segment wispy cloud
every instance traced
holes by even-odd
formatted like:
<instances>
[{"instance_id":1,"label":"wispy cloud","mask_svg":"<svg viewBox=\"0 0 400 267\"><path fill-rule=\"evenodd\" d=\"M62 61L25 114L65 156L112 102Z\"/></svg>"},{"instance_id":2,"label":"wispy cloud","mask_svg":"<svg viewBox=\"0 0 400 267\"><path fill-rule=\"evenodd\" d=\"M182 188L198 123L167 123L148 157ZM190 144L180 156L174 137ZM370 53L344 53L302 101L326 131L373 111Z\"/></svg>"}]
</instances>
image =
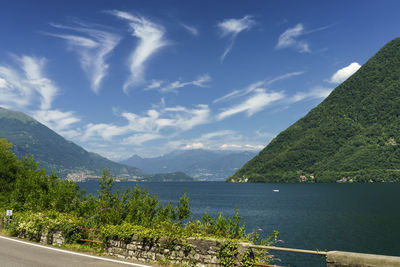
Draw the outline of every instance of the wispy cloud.
<instances>
[{"instance_id":1,"label":"wispy cloud","mask_svg":"<svg viewBox=\"0 0 400 267\"><path fill-rule=\"evenodd\" d=\"M281 92L268 92L264 89L256 89L253 95L248 98L248 99L241 103L228 108L221 112L217 116L217 120L221 120L239 113L245 112L249 117L262 110L267 106L276 101L283 99L286 96Z\"/></svg>"},{"instance_id":2,"label":"wispy cloud","mask_svg":"<svg viewBox=\"0 0 400 267\"><path fill-rule=\"evenodd\" d=\"M318 86L316 87L315 87L306 92L299 92L297 93L288 100L290 102L298 102L307 99L323 99L327 97L332 92L333 88L329 88Z\"/></svg>"},{"instance_id":3,"label":"wispy cloud","mask_svg":"<svg viewBox=\"0 0 400 267\"><path fill-rule=\"evenodd\" d=\"M287 29L285 32L280 35L276 48L279 49L291 47L296 48L300 52L304 53L305 52L311 52L309 45L309 43L304 40L299 40L299 36L300 37L306 33L305 29L303 25L304 24L298 23L295 27Z\"/></svg>"},{"instance_id":4,"label":"wispy cloud","mask_svg":"<svg viewBox=\"0 0 400 267\"><path fill-rule=\"evenodd\" d=\"M91 138L98 137L105 140L110 141L115 137L119 136L123 137L128 135L131 137L124 137L124 142L134 144L133 136L139 136L143 142L163 137L164 130L172 129L180 131L184 131L189 130L198 125L207 123L211 120L210 115L210 108L206 105L198 105L193 108L188 108L180 106L172 107L163 107L158 110L154 109L150 109L142 115L128 112L121 113L121 115L127 122L125 125L119 126L112 124L89 124L86 126L85 133L82 137L83 142Z\"/></svg>"},{"instance_id":5,"label":"wispy cloud","mask_svg":"<svg viewBox=\"0 0 400 267\"><path fill-rule=\"evenodd\" d=\"M217 103L230 100L234 98L241 97L253 92L257 89L264 89L265 87L270 85L278 81L290 78L296 76L301 75L305 72L300 71L298 72L293 72L284 74L279 76L272 79L268 79L256 82L251 84L245 88L240 90L235 90L213 101L214 104Z\"/></svg>"},{"instance_id":6,"label":"wispy cloud","mask_svg":"<svg viewBox=\"0 0 400 267\"><path fill-rule=\"evenodd\" d=\"M255 24L255 21L254 21L252 16L247 15L240 19L227 19L217 24L217 25L221 32L221 37L226 37L229 39L229 43L223 54L222 54L220 58L220 59L222 63L229 52L230 52L232 48L239 33L246 30L250 30Z\"/></svg>"},{"instance_id":7,"label":"wispy cloud","mask_svg":"<svg viewBox=\"0 0 400 267\"><path fill-rule=\"evenodd\" d=\"M99 92L102 81L107 74L109 66L106 62L108 57L117 45L121 38L117 34L95 28L95 26L79 23L79 26L73 27L56 24L50 24L54 27L63 30L67 30L80 33L81 35L46 33L47 35L63 39L67 41L69 48L79 54L80 58L79 58L82 69L84 70L89 77L92 90L96 93Z\"/></svg>"},{"instance_id":8,"label":"wispy cloud","mask_svg":"<svg viewBox=\"0 0 400 267\"><path fill-rule=\"evenodd\" d=\"M52 109L50 110L37 110L32 112L33 117L37 120L43 124L47 125L47 126L61 135L68 138L75 138L81 134L80 130L74 129L74 124L80 121L80 119L74 113L70 111L68 112L64 112L57 109Z\"/></svg>"},{"instance_id":9,"label":"wispy cloud","mask_svg":"<svg viewBox=\"0 0 400 267\"><path fill-rule=\"evenodd\" d=\"M303 74L305 72L291 72L279 76L272 79L260 81L251 84L245 88L240 90L235 90L228 94L213 101L214 104L220 104L223 102L232 102L236 99L247 97L247 99L239 103L236 103L225 108L218 114L216 116L216 120L222 120L240 113L246 113L249 117L271 105L286 105L308 99L324 99L330 94L333 88L330 88L319 86L314 87L308 91L302 92L298 92L291 96L284 91L273 91L266 89L272 84L279 81Z\"/></svg>"},{"instance_id":10,"label":"wispy cloud","mask_svg":"<svg viewBox=\"0 0 400 267\"><path fill-rule=\"evenodd\" d=\"M199 33L198 29L193 26L188 25L183 23L179 24L190 33L195 36L198 36L199 34Z\"/></svg>"},{"instance_id":11,"label":"wispy cloud","mask_svg":"<svg viewBox=\"0 0 400 267\"><path fill-rule=\"evenodd\" d=\"M184 82L179 81L175 81L164 86L161 85L165 83L166 82L157 80L152 80L151 83L144 89L147 90L158 89L160 92L165 93L178 93L178 89L189 86L203 87L207 87L209 82L211 81L211 77L207 74L205 74L197 77L197 79L192 81Z\"/></svg>"},{"instance_id":12,"label":"wispy cloud","mask_svg":"<svg viewBox=\"0 0 400 267\"><path fill-rule=\"evenodd\" d=\"M248 86L244 89L240 90L235 90L213 101L213 103L216 103L225 101L230 100L234 98L240 97L248 94L256 90L257 89L263 89L261 88L265 85L265 81L260 81L253 83Z\"/></svg>"},{"instance_id":13,"label":"wispy cloud","mask_svg":"<svg viewBox=\"0 0 400 267\"><path fill-rule=\"evenodd\" d=\"M56 96L59 90L50 79L46 78L43 74L43 68L46 62L46 58L39 58L27 56L18 57L14 56L18 64L18 68L15 68L7 66L0 66L0 77L1 81L0 92L0 103L8 107L15 108L23 108L34 105L39 105L39 109L49 109L55 96Z\"/></svg>"},{"instance_id":14,"label":"wispy cloud","mask_svg":"<svg viewBox=\"0 0 400 267\"><path fill-rule=\"evenodd\" d=\"M151 80L149 84L144 90L148 90L159 89L162 85L165 82L161 80Z\"/></svg>"},{"instance_id":15,"label":"wispy cloud","mask_svg":"<svg viewBox=\"0 0 400 267\"><path fill-rule=\"evenodd\" d=\"M121 19L129 21L129 24L132 30L132 35L140 40L135 49L132 53L129 60L130 70L130 76L124 84L123 89L125 93L128 93L129 88L138 84L144 82L144 76L145 64L152 55L168 44L168 42L165 37L165 32L164 27L140 16L136 16L126 12L114 10L111 13Z\"/></svg>"},{"instance_id":16,"label":"wispy cloud","mask_svg":"<svg viewBox=\"0 0 400 267\"><path fill-rule=\"evenodd\" d=\"M185 150L192 149L198 149L221 150L253 150L257 151L262 149L265 145L265 138L260 138L255 134L246 137L232 130L223 130L221 131L217 131L204 134L198 137L187 139L172 140L166 143L162 150L169 151L179 149Z\"/></svg>"},{"instance_id":17,"label":"wispy cloud","mask_svg":"<svg viewBox=\"0 0 400 267\"><path fill-rule=\"evenodd\" d=\"M52 103L59 91L58 87L44 74L44 69L47 59L28 56L22 56L20 57L14 56L17 63L17 67L4 66L0 66L0 105L10 109L23 110L31 115L36 119L61 134L72 135L73 133L70 128L72 124L77 123L80 119L72 112L66 112L52 109Z\"/></svg>"},{"instance_id":18,"label":"wispy cloud","mask_svg":"<svg viewBox=\"0 0 400 267\"><path fill-rule=\"evenodd\" d=\"M131 145L140 146L144 143L152 140L164 138L162 135L155 133L141 133L139 134L134 134L130 136L123 139L121 143L125 145Z\"/></svg>"},{"instance_id":19,"label":"wispy cloud","mask_svg":"<svg viewBox=\"0 0 400 267\"><path fill-rule=\"evenodd\" d=\"M339 84L343 82L357 71L361 66L359 63L355 62L354 62L349 65L345 67L340 69L334 73L329 81L332 83L334 83Z\"/></svg>"},{"instance_id":20,"label":"wispy cloud","mask_svg":"<svg viewBox=\"0 0 400 267\"><path fill-rule=\"evenodd\" d=\"M37 93L36 89L32 85L29 79L24 75L23 71L19 69L15 69L8 66L0 66L0 104L7 108L24 108L32 104L33 98Z\"/></svg>"}]
</instances>

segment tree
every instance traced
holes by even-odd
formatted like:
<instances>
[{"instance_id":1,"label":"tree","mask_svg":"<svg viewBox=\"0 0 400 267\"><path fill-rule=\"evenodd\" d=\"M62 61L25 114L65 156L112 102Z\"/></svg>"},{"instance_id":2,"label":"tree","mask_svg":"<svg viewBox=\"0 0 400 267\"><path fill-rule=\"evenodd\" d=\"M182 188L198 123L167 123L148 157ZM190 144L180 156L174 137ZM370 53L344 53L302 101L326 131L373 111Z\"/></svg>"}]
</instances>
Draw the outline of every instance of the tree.
<instances>
[{"instance_id":1,"label":"tree","mask_svg":"<svg viewBox=\"0 0 400 267\"><path fill-rule=\"evenodd\" d=\"M188 218L191 214L191 212L189 202L189 197L188 199L187 194L186 192L180 197L178 205L176 208L177 210L177 214L178 220L181 224L182 223L184 219Z\"/></svg>"},{"instance_id":2,"label":"tree","mask_svg":"<svg viewBox=\"0 0 400 267\"><path fill-rule=\"evenodd\" d=\"M17 177L21 170L20 164L17 158L11 150L12 144L5 139L0 139L0 207L6 205L7 202L9 202L9 197L14 187L15 182Z\"/></svg>"}]
</instances>

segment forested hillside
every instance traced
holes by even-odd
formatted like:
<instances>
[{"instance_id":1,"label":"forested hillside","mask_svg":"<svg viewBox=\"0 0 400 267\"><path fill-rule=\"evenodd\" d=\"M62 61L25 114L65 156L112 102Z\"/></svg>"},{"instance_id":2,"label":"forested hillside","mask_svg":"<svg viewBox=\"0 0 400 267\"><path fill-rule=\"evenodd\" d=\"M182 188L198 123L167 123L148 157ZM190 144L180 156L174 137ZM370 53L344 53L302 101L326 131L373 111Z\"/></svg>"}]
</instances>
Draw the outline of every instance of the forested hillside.
<instances>
[{"instance_id":1,"label":"forested hillside","mask_svg":"<svg viewBox=\"0 0 400 267\"><path fill-rule=\"evenodd\" d=\"M232 176L228 181L275 182L330 182L345 178L344 181L400 181L400 42L400 38L396 38L386 45L354 74L339 86L320 104L304 117L282 132L275 138L254 158Z\"/></svg>"},{"instance_id":2,"label":"forested hillside","mask_svg":"<svg viewBox=\"0 0 400 267\"><path fill-rule=\"evenodd\" d=\"M13 144L12 149L15 154L20 158L33 155L38 162L40 167L45 169L50 172L54 172L64 178L68 173L81 171L99 175L105 169L109 170L114 174L125 177L141 174L140 170L136 168L116 163L105 158L97 154L86 151L81 147L65 139L44 125L23 113L9 110L0 107L0 138L4 138Z\"/></svg>"}]
</instances>

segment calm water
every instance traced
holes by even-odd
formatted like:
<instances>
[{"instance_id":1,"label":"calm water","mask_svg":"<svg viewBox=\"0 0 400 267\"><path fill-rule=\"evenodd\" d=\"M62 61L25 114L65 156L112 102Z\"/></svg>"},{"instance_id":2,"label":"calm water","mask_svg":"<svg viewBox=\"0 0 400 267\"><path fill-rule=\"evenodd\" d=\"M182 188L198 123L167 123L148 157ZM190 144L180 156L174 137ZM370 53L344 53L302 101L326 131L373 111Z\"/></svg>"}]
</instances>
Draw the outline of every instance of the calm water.
<instances>
[{"instance_id":1,"label":"calm water","mask_svg":"<svg viewBox=\"0 0 400 267\"><path fill-rule=\"evenodd\" d=\"M270 233L273 229L280 231L280 238L285 242L279 246L316 250L339 250L400 256L400 184L249 184L238 184L215 182L191 183L180 182L174 183L139 183L141 187L147 188L150 192L159 196L159 200L164 203L168 201L176 203L180 196L186 191L189 197L194 218L202 217L207 207L210 215L215 215L221 211L227 216L233 216L237 205L240 214L246 223L246 228L249 232L254 229L263 228L265 233ZM275 253L283 262L277 264L288 266L324 266L324 261L318 256L304 256L299 254ZM98 188L95 182L79 183L89 193L95 193ZM122 182L115 185L123 188L136 186L134 182ZM273 189L280 189L278 193L273 192Z\"/></svg>"}]
</instances>

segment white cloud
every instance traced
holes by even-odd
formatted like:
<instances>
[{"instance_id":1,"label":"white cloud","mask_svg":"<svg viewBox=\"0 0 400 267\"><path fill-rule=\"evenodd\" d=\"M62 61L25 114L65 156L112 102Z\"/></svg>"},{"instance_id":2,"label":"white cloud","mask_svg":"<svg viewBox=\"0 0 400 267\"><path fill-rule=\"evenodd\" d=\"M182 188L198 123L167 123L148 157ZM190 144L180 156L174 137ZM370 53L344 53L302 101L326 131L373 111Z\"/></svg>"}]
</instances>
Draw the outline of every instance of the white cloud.
<instances>
[{"instance_id":1,"label":"white cloud","mask_svg":"<svg viewBox=\"0 0 400 267\"><path fill-rule=\"evenodd\" d=\"M87 141L91 138L97 136L98 136L105 140L110 141L111 141L112 138L116 136L120 136L128 133L129 129L126 127L120 127L115 125L103 123L97 124L89 123L86 127L84 134L81 138L82 141Z\"/></svg>"},{"instance_id":2,"label":"white cloud","mask_svg":"<svg viewBox=\"0 0 400 267\"><path fill-rule=\"evenodd\" d=\"M47 35L63 39L67 41L70 49L74 51L80 55L80 63L82 68L89 77L92 89L95 93L99 92L102 81L107 74L109 66L106 62L107 58L117 45L121 38L116 34L94 28L88 25L80 23L80 27L72 27L55 24L51 25L59 29L75 31L85 35L85 36L72 35L68 34L58 34L46 33Z\"/></svg>"},{"instance_id":3,"label":"white cloud","mask_svg":"<svg viewBox=\"0 0 400 267\"><path fill-rule=\"evenodd\" d=\"M199 34L199 33L198 29L192 26L190 26L186 24L181 23L181 26L185 29L190 33L195 36L198 36Z\"/></svg>"},{"instance_id":4,"label":"white cloud","mask_svg":"<svg viewBox=\"0 0 400 267\"><path fill-rule=\"evenodd\" d=\"M145 133L141 134L135 134L126 138L123 139L121 143L125 145L133 145L140 146L144 143L153 140L163 138L163 136L159 134L149 133Z\"/></svg>"},{"instance_id":5,"label":"white cloud","mask_svg":"<svg viewBox=\"0 0 400 267\"><path fill-rule=\"evenodd\" d=\"M229 53L233 46L238 34L243 31L248 30L249 30L255 25L255 21L251 18L253 17L247 15L240 19L227 19L217 24L218 27L221 31L221 37L226 37L230 38L228 46L225 50L220 59L222 63L224 59L228 53Z\"/></svg>"},{"instance_id":6,"label":"white cloud","mask_svg":"<svg viewBox=\"0 0 400 267\"><path fill-rule=\"evenodd\" d=\"M305 72L301 71L296 71L298 72L292 72L284 74L267 81L266 82L265 84L268 85L270 85L278 81L290 78L296 76L301 75Z\"/></svg>"},{"instance_id":7,"label":"white cloud","mask_svg":"<svg viewBox=\"0 0 400 267\"><path fill-rule=\"evenodd\" d=\"M203 74L205 75L198 76L196 80L191 81L187 82L176 81L169 84L163 87L160 87L160 91L164 93L167 93L172 92L177 93L178 91L177 89L192 85L193 86L202 87L206 87L209 82L211 81L211 77L207 74Z\"/></svg>"},{"instance_id":8,"label":"white cloud","mask_svg":"<svg viewBox=\"0 0 400 267\"><path fill-rule=\"evenodd\" d=\"M26 108L37 103L41 109L49 109L55 96L56 96L59 90L50 79L44 77L42 70L46 62L45 58L38 58L27 56L17 57L15 56L19 68L18 69L6 66L0 66L0 77L1 81L0 92L0 102L1 104L10 108L18 108L16 109Z\"/></svg>"},{"instance_id":9,"label":"white cloud","mask_svg":"<svg viewBox=\"0 0 400 267\"><path fill-rule=\"evenodd\" d=\"M120 18L129 21L129 24L132 30L132 36L139 38L139 43L133 52L130 57L130 76L125 83L123 88L125 93L128 93L129 88L143 82L144 80L144 74L145 64L152 55L168 44L167 40L165 38L165 31L163 27L141 16L135 16L129 13L121 11L112 11L111 13Z\"/></svg>"},{"instance_id":10,"label":"white cloud","mask_svg":"<svg viewBox=\"0 0 400 267\"><path fill-rule=\"evenodd\" d=\"M160 80L151 80L150 84L143 90L148 90L157 89L161 87L161 86L164 82Z\"/></svg>"},{"instance_id":11,"label":"white cloud","mask_svg":"<svg viewBox=\"0 0 400 267\"><path fill-rule=\"evenodd\" d=\"M237 150L241 151L246 150L253 150L257 151L263 149L266 141L264 137L260 138L257 134L255 135L251 135L246 137L234 131L230 130L225 130L221 131L217 131L203 134L199 137L188 139L171 140L167 143L161 148L164 152L173 150L182 149L197 149L222 150Z\"/></svg>"},{"instance_id":12,"label":"white cloud","mask_svg":"<svg viewBox=\"0 0 400 267\"><path fill-rule=\"evenodd\" d=\"M229 130L220 130L222 131L209 132L211 133L203 134L201 137L202 140L209 140L218 138L235 134L235 131Z\"/></svg>"},{"instance_id":13,"label":"white cloud","mask_svg":"<svg viewBox=\"0 0 400 267\"><path fill-rule=\"evenodd\" d=\"M306 34L303 24L299 23L295 27L287 29L285 32L281 34L278 40L276 47L278 49L293 47L297 49L301 52L311 52L309 45L306 41L302 40L298 40L300 36Z\"/></svg>"},{"instance_id":14,"label":"white cloud","mask_svg":"<svg viewBox=\"0 0 400 267\"><path fill-rule=\"evenodd\" d=\"M36 94L36 90L30 86L29 82L26 77L22 77L24 76L16 70L10 67L0 66L0 75L2 82L1 81L2 86L0 86L0 104L7 108L24 108L30 105L34 94Z\"/></svg>"},{"instance_id":15,"label":"white cloud","mask_svg":"<svg viewBox=\"0 0 400 267\"><path fill-rule=\"evenodd\" d=\"M339 84L343 82L357 71L361 66L359 63L355 62L354 62L349 65L339 70L333 74L330 80L331 83L334 83Z\"/></svg>"},{"instance_id":16,"label":"white cloud","mask_svg":"<svg viewBox=\"0 0 400 267\"><path fill-rule=\"evenodd\" d=\"M280 100L284 98L284 94L281 92L267 92L263 89L257 89L253 95L243 102L239 104L232 107L226 109L217 115L217 120L222 120L226 118L239 113L246 112L249 117L256 113L262 110L267 106L276 101Z\"/></svg>"},{"instance_id":17,"label":"white cloud","mask_svg":"<svg viewBox=\"0 0 400 267\"><path fill-rule=\"evenodd\" d=\"M134 144L134 136L142 138L139 140L149 140L162 137L161 131L169 129L174 129L182 131L189 130L198 125L206 123L210 121L210 111L208 105L199 105L191 109L181 106L165 108L160 108L159 110L151 109L146 112L142 115L138 115L134 113L124 112L120 115L128 121L125 125L119 126L112 124L106 124L102 123L98 124L89 124L86 126L85 133L82 137L83 142L89 140L90 138L99 137L110 142L114 137L121 136L131 135L123 140L124 143Z\"/></svg>"},{"instance_id":18,"label":"white cloud","mask_svg":"<svg viewBox=\"0 0 400 267\"><path fill-rule=\"evenodd\" d=\"M74 112L65 112L55 109L57 110L38 110L32 112L33 117L40 122L65 137L70 138L74 138L80 135L80 131L72 129L72 125L80 121L80 119L74 115Z\"/></svg>"},{"instance_id":19,"label":"white cloud","mask_svg":"<svg viewBox=\"0 0 400 267\"><path fill-rule=\"evenodd\" d=\"M70 126L81 120L71 112L66 112L52 109L52 103L59 91L58 87L48 78L44 75L44 68L46 63L46 59L27 56L23 56L19 57L15 56L17 64L17 68L6 66L0 66L0 104L5 107L11 109L22 110L32 115L35 119L63 135L68 136L77 135L76 131L70 129Z\"/></svg>"},{"instance_id":20,"label":"white cloud","mask_svg":"<svg viewBox=\"0 0 400 267\"><path fill-rule=\"evenodd\" d=\"M33 57L24 56L19 59L22 65L23 72L24 71L27 78L27 82L31 88L34 88L41 97L41 101L40 108L43 109L49 109L55 96L56 96L59 90L53 83L50 79L44 77L42 71L46 62L45 58L38 59Z\"/></svg>"},{"instance_id":21,"label":"white cloud","mask_svg":"<svg viewBox=\"0 0 400 267\"><path fill-rule=\"evenodd\" d=\"M199 142L195 143L187 144L185 146L180 149L183 149L184 150L199 149L205 148L204 144Z\"/></svg>"},{"instance_id":22,"label":"white cloud","mask_svg":"<svg viewBox=\"0 0 400 267\"><path fill-rule=\"evenodd\" d=\"M2 89L7 88L8 85L6 80L5 80L1 78L0 79L0 88L4 88Z\"/></svg>"},{"instance_id":23,"label":"white cloud","mask_svg":"<svg viewBox=\"0 0 400 267\"><path fill-rule=\"evenodd\" d=\"M207 123L211 121L210 114L210 110L208 105L197 105L194 109L183 108L185 107L165 108L163 112L170 116L169 121L173 124L167 126L172 126L178 129L184 130L188 130L198 125Z\"/></svg>"},{"instance_id":24,"label":"white cloud","mask_svg":"<svg viewBox=\"0 0 400 267\"><path fill-rule=\"evenodd\" d=\"M244 89L240 90L235 90L230 93L219 98L213 101L213 103L216 103L226 101L235 98L239 97L244 96L258 89L263 89L264 85L265 85L265 81L260 81L253 83L248 86Z\"/></svg>"},{"instance_id":25,"label":"white cloud","mask_svg":"<svg viewBox=\"0 0 400 267\"><path fill-rule=\"evenodd\" d=\"M265 146L266 145L261 145L243 144L224 144L220 146L221 151L222 150L260 150L264 148Z\"/></svg>"},{"instance_id":26,"label":"white cloud","mask_svg":"<svg viewBox=\"0 0 400 267\"><path fill-rule=\"evenodd\" d=\"M332 92L333 88L327 88L318 86L313 88L307 92L299 92L289 99L289 102L296 102L301 101L305 99L323 99L327 97Z\"/></svg>"},{"instance_id":27,"label":"white cloud","mask_svg":"<svg viewBox=\"0 0 400 267\"><path fill-rule=\"evenodd\" d=\"M287 79L291 77L300 75L304 73L305 72L290 72L292 73L287 73L274 78L269 80L265 80L256 82L251 84L245 88L241 90L235 90L213 101L214 104L217 103L233 99L234 98L241 97L248 94L253 92L257 89L265 89L263 88L274 83L281 80Z\"/></svg>"}]
</instances>

